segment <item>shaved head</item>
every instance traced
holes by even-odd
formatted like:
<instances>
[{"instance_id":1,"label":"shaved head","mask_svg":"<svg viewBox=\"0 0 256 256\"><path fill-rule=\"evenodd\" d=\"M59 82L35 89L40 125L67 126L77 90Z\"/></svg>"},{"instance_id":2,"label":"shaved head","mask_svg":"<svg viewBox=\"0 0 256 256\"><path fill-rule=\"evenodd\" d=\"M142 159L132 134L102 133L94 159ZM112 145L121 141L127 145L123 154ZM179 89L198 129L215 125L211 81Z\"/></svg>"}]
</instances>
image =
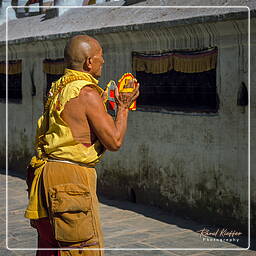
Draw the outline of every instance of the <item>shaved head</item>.
<instances>
[{"instance_id":1,"label":"shaved head","mask_svg":"<svg viewBox=\"0 0 256 256\"><path fill-rule=\"evenodd\" d=\"M84 35L79 35L72 37L67 43L64 51L64 55L65 61L67 64L67 68L68 68L79 71L86 72L90 71L90 64L88 61L101 52L102 52L102 48L97 40L91 37Z\"/></svg>"}]
</instances>

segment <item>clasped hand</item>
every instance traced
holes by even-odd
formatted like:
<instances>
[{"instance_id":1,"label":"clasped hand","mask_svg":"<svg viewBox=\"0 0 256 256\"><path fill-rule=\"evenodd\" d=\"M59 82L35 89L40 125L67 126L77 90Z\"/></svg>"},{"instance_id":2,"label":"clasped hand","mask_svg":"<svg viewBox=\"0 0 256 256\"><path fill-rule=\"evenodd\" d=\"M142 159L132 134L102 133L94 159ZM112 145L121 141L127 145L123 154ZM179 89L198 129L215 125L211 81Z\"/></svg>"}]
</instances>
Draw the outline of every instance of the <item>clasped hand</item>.
<instances>
[{"instance_id":1,"label":"clasped hand","mask_svg":"<svg viewBox=\"0 0 256 256\"><path fill-rule=\"evenodd\" d=\"M124 89L130 88L134 88L132 92L119 92L117 87L115 90L115 97L118 107L129 108L134 101L138 98L139 94L139 86L140 86L136 79L131 79L124 87Z\"/></svg>"}]
</instances>

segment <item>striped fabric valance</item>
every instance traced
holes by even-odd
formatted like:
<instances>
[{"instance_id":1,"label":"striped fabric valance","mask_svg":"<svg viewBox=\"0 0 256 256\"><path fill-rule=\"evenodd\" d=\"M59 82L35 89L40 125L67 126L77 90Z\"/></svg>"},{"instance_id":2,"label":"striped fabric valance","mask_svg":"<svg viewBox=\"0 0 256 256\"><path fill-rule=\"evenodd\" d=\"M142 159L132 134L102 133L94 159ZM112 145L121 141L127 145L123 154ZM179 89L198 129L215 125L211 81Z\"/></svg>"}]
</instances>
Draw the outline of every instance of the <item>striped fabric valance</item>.
<instances>
[{"instance_id":1,"label":"striped fabric valance","mask_svg":"<svg viewBox=\"0 0 256 256\"><path fill-rule=\"evenodd\" d=\"M91 5L96 4L96 0L89 0L88 5Z\"/></svg>"},{"instance_id":2,"label":"striped fabric valance","mask_svg":"<svg viewBox=\"0 0 256 256\"><path fill-rule=\"evenodd\" d=\"M22 72L22 61L20 60L11 60L13 61L8 61L8 74L10 75L14 74L18 74ZM0 64L0 73L2 74L6 74L6 63L5 61L1 61Z\"/></svg>"},{"instance_id":3,"label":"striped fabric valance","mask_svg":"<svg viewBox=\"0 0 256 256\"><path fill-rule=\"evenodd\" d=\"M84 0L82 6L83 4L83 6L96 4L96 0Z\"/></svg>"},{"instance_id":4,"label":"striped fabric valance","mask_svg":"<svg viewBox=\"0 0 256 256\"><path fill-rule=\"evenodd\" d=\"M132 63L134 71L143 71L143 72L156 74L165 73L173 69L176 71L187 73L192 73L208 71L212 69L216 68L217 58L217 48L208 50L187 52L189 51L175 52L171 52L160 54L149 54L133 53L133 63Z\"/></svg>"},{"instance_id":5,"label":"striped fabric valance","mask_svg":"<svg viewBox=\"0 0 256 256\"><path fill-rule=\"evenodd\" d=\"M64 69L66 68L66 64L64 60L65 59L45 59L43 63L43 69L44 73L55 75L59 75L64 74Z\"/></svg>"}]
</instances>

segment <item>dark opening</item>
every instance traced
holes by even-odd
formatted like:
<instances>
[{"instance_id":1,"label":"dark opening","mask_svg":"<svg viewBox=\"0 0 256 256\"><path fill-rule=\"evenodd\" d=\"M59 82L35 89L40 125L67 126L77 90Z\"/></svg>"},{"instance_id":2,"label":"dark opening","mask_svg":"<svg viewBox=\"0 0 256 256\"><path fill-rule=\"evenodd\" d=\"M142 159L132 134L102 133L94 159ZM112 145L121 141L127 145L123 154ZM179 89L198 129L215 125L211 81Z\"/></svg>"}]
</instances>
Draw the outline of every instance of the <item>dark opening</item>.
<instances>
[{"instance_id":1,"label":"dark opening","mask_svg":"<svg viewBox=\"0 0 256 256\"><path fill-rule=\"evenodd\" d=\"M131 188L130 193L130 201L134 203L136 203L136 196L135 192L133 188Z\"/></svg>"},{"instance_id":2,"label":"dark opening","mask_svg":"<svg viewBox=\"0 0 256 256\"><path fill-rule=\"evenodd\" d=\"M216 85L216 69L211 69L213 70L203 72L193 73L185 73L172 70L168 72L159 74L155 74L143 72L136 72L136 77L140 84L140 95L137 101L137 106L139 110L147 109L154 110L187 111L185 112L217 112L218 110L219 104Z\"/></svg>"},{"instance_id":3,"label":"dark opening","mask_svg":"<svg viewBox=\"0 0 256 256\"><path fill-rule=\"evenodd\" d=\"M46 74L47 78L47 81L46 94L47 95L51 87L52 83L56 81L62 76L64 75L62 74Z\"/></svg>"},{"instance_id":4,"label":"dark opening","mask_svg":"<svg viewBox=\"0 0 256 256\"><path fill-rule=\"evenodd\" d=\"M248 104L248 91L246 86L244 82L242 82L240 87L238 91L237 100L237 105L242 106L247 106Z\"/></svg>"},{"instance_id":5,"label":"dark opening","mask_svg":"<svg viewBox=\"0 0 256 256\"><path fill-rule=\"evenodd\" d=\"M126 6L136 4L141 2L145 2L147 0L125 0L125 3L122 5Z\"/></svg>"},{"instance_id":6,"label":"dark opening","mask_svg":"<svg viewBox=\"0 0 256 256\"><path fill-rule=\"evenodd\" d=\"M17 73L19 74L8 74L8 101L16 103L21 103L22 101L22 73ZM6 74L2 74L1 72L0 77L0 99L6 99Z\"/></svg>"}]
</instances>

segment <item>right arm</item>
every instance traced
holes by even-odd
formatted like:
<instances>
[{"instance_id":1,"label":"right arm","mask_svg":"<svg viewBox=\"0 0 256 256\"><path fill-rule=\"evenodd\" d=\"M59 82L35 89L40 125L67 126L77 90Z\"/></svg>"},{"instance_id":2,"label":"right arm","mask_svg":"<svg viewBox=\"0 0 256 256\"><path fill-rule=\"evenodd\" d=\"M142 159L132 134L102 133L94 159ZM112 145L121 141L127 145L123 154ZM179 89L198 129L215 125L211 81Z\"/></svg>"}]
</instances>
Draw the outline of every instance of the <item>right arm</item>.
<instances>
[{"instance_id":1,"label":"right arm","mask_svg":"<svg viewBox=\"0 0 256 256\"><path fill-rule=\"evenodd\" d=\"M82 88L82 93L87 119L91 127L95 133L97 137L104 146L107 149L111 151L117 151L121 146L124 140L125 134L127 129L128 109L132 102L138 97L139 93L139 84L132 93L120 93L120 95L116 89L117 114L115 122L112 118L105 110L103 101L99 94L93 89L89 87ZM133 83L130 83L130 86L133 86Z\"/></svg>"}]
</instances>

